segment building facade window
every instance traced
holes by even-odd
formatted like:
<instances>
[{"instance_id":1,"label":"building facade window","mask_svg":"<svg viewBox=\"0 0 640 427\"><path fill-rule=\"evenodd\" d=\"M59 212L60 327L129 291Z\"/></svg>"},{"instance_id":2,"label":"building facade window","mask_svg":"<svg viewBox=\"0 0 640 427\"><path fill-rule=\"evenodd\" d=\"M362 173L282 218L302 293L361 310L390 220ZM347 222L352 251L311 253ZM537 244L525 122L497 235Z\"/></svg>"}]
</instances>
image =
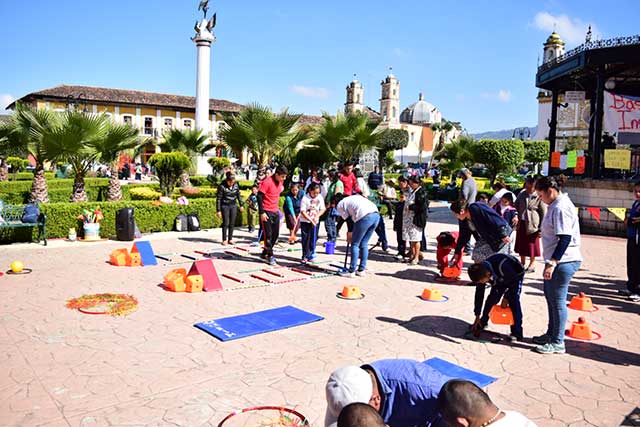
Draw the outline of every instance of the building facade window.
<instances>
[{"instance_id":1,"label":"building facade window","mask_svg":"<svg viewBox=\"0 0 640 427\"><path fill-rule=\"evenodd\" d=\"M164 130L167 131L173 128L173 119L171 118L164 118Z\"/></svg>"},{"instance_id":2,"label":"building facade window","mask_svg":"<svg viewBox=\"0 0 640 427\"><path fill-rule=\"evenodd\" d=\"M397 112L395 105L393 108L392 106L392 118L394 118L395 120Z\"/></svg>"},{"instance_id":3,"label":"building facade window","mask_svg":"<svg viewBox=\"0 0 640 427\"><path fill-rule=\"evenodd\" d=\"M361 97L359 93L357 96L357 103L360 104L361 102Z\"/></svg>"},{"instance_id":4,"label":"building facade window","mask_svg":"<svg viewBox=\"0 0 640 427\"><path fill-rule=\"evenodd\" d=\"M186 129L191 129L192 127L192 120L190 119L184 119L183 122L183 127Z\"/></svg>"},{"instance_id":5,"label":"building facade window","mask_svg":"<svg viewBox=\"0 0 640 427\"><path fill-rule=\"evenodd\" d=\"M133 125L133 117L130 115L123 115L123 122L125 125L129 125L129 126Z\"/></svg>"},{"instance_id":6,"label":"building facade window","mask_svg":"<svg viewBox=\"0 0 640 427\"><path fill-rule=\"evenodd\" d=\"M396 94L396 89L393 89L393 95L395 98Z\"/></svg>"},{"instance_id":7,"label":"building facade window","mask_svg":"<svg viewBox=\"0 0 640 427\"><path fill-rule=\"evenodd\" d=\"M153 135L153 118L151 117L145 117L144 120L144 130L143 128L144 135Z\"/></svg>"}]
</instances>

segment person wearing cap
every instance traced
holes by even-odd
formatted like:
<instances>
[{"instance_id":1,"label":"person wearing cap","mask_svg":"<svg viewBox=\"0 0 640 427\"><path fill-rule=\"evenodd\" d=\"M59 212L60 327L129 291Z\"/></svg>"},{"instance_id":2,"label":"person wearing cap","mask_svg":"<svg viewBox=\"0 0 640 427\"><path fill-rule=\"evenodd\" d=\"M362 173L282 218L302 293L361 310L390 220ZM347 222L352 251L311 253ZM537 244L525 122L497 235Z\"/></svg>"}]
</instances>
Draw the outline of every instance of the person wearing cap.
<instances>
[{"instance_id":1,"label":"person wearing cap","mask_svg":"<svg viewBox=\"0 0 640 427\"><path fill-rule=\"evenodd\" d=\"M233 245L233 233L237 215L238 205L241 212L244 210L240 193L240 189L233 172L229 171L226 174L226 179L218 187L217 192L216 209L218 218L222 218L222 245Z\"/></svg>"},{"instance_id":2,"label":"person wearing cap","mask_svg":"<svg viewBox=\"0 0 640 427\"><path fill-rule=\"evenodd\" d=\"M440 389L450 378L423 363L406 359L389 359L376 361L362 366L348 366L340 368L332 373L326 385L327 410L325 417L325 427L336 427L338 418L343 408L352 403L367 403L379 413L385 424L391 427L421 427L442 426L437 406L437 400Z\"/></svg>"}]
</instances>

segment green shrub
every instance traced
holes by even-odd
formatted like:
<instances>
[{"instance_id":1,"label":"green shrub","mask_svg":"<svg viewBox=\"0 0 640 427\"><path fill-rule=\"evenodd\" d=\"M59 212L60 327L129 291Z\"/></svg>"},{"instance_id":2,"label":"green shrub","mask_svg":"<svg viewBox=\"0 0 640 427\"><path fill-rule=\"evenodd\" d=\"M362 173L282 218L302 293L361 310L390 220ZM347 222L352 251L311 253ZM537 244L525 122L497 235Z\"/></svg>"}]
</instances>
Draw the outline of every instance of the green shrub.
<instances>
[{"instance_id":1,"label":"green shrub","mask_svg":"<svg viewBox=\"0 0 640 427\"><path fill-rule=\"evenodd\" d=\"M178 152L172 152L170 153L157 153L152 156L151 157L148 162L151 167L155 168L158 177L160 181L160 191L164 196L168 196L172 195L177 182L181 174L191 166L191 161L185 154Z\"/></svg>"},{"instance_id":2,"label":"green shrub","mask_svg":"<svg viewBox=\"0 0 640 427\"><path fill-rule=\"evenodd\" d=\"M21 181L32 181L34 176L35 175L31 172L26 171L28 172L19 172L16 177L16 180ZM45 177L47 180L51 179L55 179L55 174L52 172L45 172Z\"/></svg>"},{"instance_id":3,"label":"green shrub","mask_svg":"<svg viewBox=\"0 0 640 427\"><path fill-rule=\"evenodd\" d=\"M159 200L161 194L153 189L148 187L137 187L129 189L129 192L131 200Z\"/></svg>"},{"instance_id":4,"label":"green shrub","mask_svg":"<svg viewBox=\"0 0 640 427\"><path fill-rule=\"evenodd\" d=\"M209 185L209 183L207 180L207 176L203 176L199 175L200 176L191 176L190 179L192 186L197 187L204 187Z\"/></svg>"}]
</instances>

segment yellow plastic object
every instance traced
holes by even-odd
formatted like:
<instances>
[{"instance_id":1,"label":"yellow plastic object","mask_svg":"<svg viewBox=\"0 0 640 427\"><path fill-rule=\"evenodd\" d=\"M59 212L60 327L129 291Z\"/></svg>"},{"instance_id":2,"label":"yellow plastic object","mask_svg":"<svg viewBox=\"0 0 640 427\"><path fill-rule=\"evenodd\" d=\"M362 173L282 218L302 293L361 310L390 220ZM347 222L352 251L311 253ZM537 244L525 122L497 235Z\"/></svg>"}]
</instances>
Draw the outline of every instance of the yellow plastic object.
<instances>
[{"instance_id":1,"label":"yellow plastic object","mask_svg":"<svg viewBox=\"0 0 640 427\"><path fill-rule=\"evenodd\" d=\"M202 292L204 283L203 277L200 275L190 275L192 276L187 276L186 281L186 292L192 293L201 292Z\"/></svg>"},{"instance_id":2,"label":"yellow plastic object","mask_svg":"<svg viewBox=\"0 0 640 427\"><path fill-rule=\"evenodd\" d=\"M359 287L355 286L344 286L341 294L343 298L354 299L361 298L362 296L361 292Z\"/></svg>"},{"instance_id":3,"label":"yellow plastic object","mask_svg":"<svg viewBox=\"0 0 640 427\"><path fill-rule=\"evenodd\" d=\"M10 268L13 273L20 273L23 271L24 267L23 263L20 261L16 260L11 263Z\"/></svg>"},{"instance_id":4,"label":"yellow plastic object","mask_svg":"<svg viewBox=\"0 0 640 427\"><path fill-rule=\"evenodd\" d=\"M171 271L164 276L164 284L167 289L174 292L184 292L186 289L186 269L182 268L180 269L176 269Z\"/></svg>"},{"instance_id":5,"label":"yellow plastic object","mask_svg":"<svg viewBox=\"0 0 640 427\"><path fill-rule=\"evenodd\" d=\"M421 298L425 300L432 301L442 301L445 299L442 294L440 290L436 289L425 288L422 293Z\"/></svg>"},{"instance_id":6,"label":"yellow plastic object","mask_svg":"<svg viewBox=\"0 0 640 427\"><path fill-rule=\"evenodd\" d=\"M127 265L127 266L132 267L140 267L142 266L142 262L140 253L135 252L137 253L130 253L128 258Z\"/></svg>"},{"instance_id":7,"label":"yellow plastic object","mask_svg":"<svg viewBox=\"0 0 640 427\"><path fill-rule=\"evenodd\" d=\"M127 266L127 264L129 256L127 249L120 249L113 251L110 255L110 264L116 266Z\"/></svg>"}]
</instances>

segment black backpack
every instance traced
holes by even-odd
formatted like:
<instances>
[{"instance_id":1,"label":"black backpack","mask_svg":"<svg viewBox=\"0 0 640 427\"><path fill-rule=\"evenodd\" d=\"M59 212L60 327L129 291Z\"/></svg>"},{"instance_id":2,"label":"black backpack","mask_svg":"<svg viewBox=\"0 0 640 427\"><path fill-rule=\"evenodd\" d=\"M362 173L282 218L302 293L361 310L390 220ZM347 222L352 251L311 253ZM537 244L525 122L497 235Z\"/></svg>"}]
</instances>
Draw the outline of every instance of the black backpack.
<instances>
[{"instance_id":1,"label":"black backpack","mask_svg":"<svg viewBox=\"0 0 640 427\"><path fill-rule=\"evenodd\" d=\"M183 214L178 214L175 220L175 231L181 232L189 230L187 218L187 216Z\"/></svg>"},{"instance_id":2,"label":"black backpack","mask_svg":"<svg viewBox=\"0 0 640 427\"><path fill-rule=\"evenodd\" d=\"M199 216L197 213L193 212L194 213L190 213L187 217L188 229L190 231L200 231L200 221Z\"/></svg>"}]
</instances>

